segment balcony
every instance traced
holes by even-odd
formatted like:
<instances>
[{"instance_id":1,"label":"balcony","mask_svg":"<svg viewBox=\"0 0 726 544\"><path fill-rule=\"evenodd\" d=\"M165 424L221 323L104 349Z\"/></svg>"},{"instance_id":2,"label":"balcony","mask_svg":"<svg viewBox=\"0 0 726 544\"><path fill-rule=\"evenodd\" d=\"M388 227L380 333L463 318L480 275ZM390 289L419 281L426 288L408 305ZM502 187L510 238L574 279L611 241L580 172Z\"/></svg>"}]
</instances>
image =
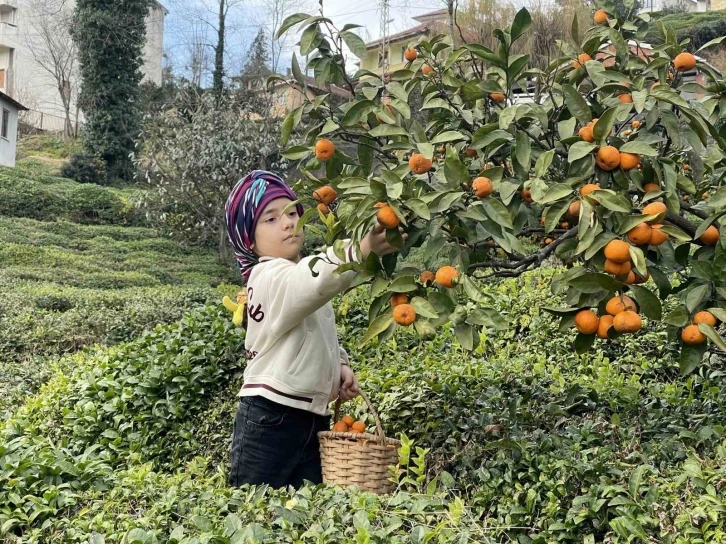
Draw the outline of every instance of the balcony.
<instances>
[{"instance_id":1,"label":"balcony","mask_svg":"<svg viewBox=\"0 0 726 544\"><path fill-rule=\"evenodd\" d=\"M15 49L18 47L18 28L16 25L0 21L0 47L5 47Z\"/></svg>"}]
</instances>

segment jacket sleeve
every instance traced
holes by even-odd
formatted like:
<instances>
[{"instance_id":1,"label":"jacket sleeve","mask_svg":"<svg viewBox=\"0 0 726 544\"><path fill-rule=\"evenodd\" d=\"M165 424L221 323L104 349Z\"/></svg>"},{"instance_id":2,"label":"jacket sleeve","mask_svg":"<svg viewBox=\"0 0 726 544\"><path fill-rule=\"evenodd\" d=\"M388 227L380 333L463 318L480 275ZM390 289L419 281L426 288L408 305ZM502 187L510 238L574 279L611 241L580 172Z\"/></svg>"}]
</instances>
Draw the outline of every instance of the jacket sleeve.
<instances>
[{"instance_id":1,"label":"jacket sleeve","mask_svg":"<svg viewBox=\"0 0 726 544\"><path fill-rule=\"evenodd\" d=\"M340 357L341 361L344 361L346 365L350 366L349 356L346 350L341 346L339 346Z\"/></svg>"},{"instance_id":2,"label":"jacket sleeve","mask_svg":"<svg viewBox=\"0 0 726 544\"><path fill-rule=\"evenodd\" d=\"M317 276L310 270L310 263L316 256L310 256L302 259L297 263L280 259L276 260L275 265L263 271L257 282L264 282L268 284L269 307L270 315L275 317L271 320L271 333L275 336L282 335L305 319L349 287L355 275L355 271L348 271L341 274L334 274L340 264L356 261L357 252L350 242L345 248L345 260L338 259L331 247L326 254L317 255L326 258L317 261L313 268Z\"/></svg>"}]
</instances>

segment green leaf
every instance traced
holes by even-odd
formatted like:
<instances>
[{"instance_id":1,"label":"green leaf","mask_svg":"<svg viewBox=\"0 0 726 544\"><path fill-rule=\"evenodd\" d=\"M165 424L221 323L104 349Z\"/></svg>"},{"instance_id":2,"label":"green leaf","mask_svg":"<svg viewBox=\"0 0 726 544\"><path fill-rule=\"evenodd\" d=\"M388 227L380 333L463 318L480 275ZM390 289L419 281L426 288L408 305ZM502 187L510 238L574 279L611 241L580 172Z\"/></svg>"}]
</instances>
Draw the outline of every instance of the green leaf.
<instances>
[{"instance_id":1,"label":"green leaf","mask_svg":"<svg viewBox=\"0 0 726 544\"><path fill-rule=\"evenodd\" d=\"M565 96L565 104L573 116L583 124L587 123L592 120L592 114L589 106L583 96L571 85L564 84L562 86Z\"/></svg>"},{"instance_id":2,"label":"green leaf","mask_svg":"<svg viewBox=\"0 0 726 544\"><path fill-rule=\"evenodd\" d=\"M658 156L658 152L659 151L644 143L636 141L626 142L620 149L621 152L625 152L647 156Z\"/></svg>"},{"instance_id":3,"label":"green leaf","mask_svg":"<svg viewBox=\"0 0 726 544\"><path fill-rule=\"evenodd\" d=\"M402 127L396 125L386 124L381 124L369 131L369 134L374 137L391 136L408 136L408 132Z\"/></svg>"},{"instance_id":4,"label":"green leaf","mask_svg":"<svg viewBox=\"0 0 726 544\"><path fill-rule=\"evenodd\" d=\"M643 481L643 473L650 468L645 465L639 465L631 474L628 484L628 490L632 499L635 500L639 497L639 492L641 485Z\"/></svg>"},{"instance_id":5,"label":"green leaf","mask_svg":"<svg viewBox=\"0 0 726 544\"><path fill-rule=\"evenodd\" d=\"M306 28L303 32L300 41L300 55L307 55L313 51L319 42L320 41L318 23L313 23Z\"/></svg>"},{"instance_id":6,"label":"green leaf","mask_svg":"<svg viewBox=\"0 0 726 544\"><path fill-rule=\"evenodd\" d=\"M648 289L644 287L631 284L630 289L643 314L650 319L660 321L662 317L662 306L660 301L656 295Z\"/></svg>"},{"instance_id":7,"label":"green leaf","mask_svg":"<svg viewBox=\"0 0 726 544\"><path fill-rule=\"evenodd\" d=\"M715 45L721 43L725 38L726 40L726 36L722 36L713 39L708 42L700 47L697 51L698 52L699 52L713 45Z\"/></svg>"},{"instance_id":8,"label":"green leaf","mask_svg":"<svg viewBox=\"0 0 726 544\"><path fill-rule=\"evenodd\" d=\"M457 131L446 131L441 133L434 137L431 141L432 144L438 144L453 141L464 140L468 137Z\"/></svg>"},{"instance_id":9,"label":"green leaf","mask_svg":"<svg viewBox=\"0 0 726 544\"><path fill-rule=\"evenodd\" d=\"M389 311L385 314L379 316L371 322L364 337L358 346L361 347L368 343L370 340L382 333L393 323L392 311Z\"/></svg>"},{"instance_id":10,"label":"green leaf","mask_svg":"<svg viewBox=\"0 0 726 544\"><path fill-rule=\"evenodd\" d=\"M544 213L545 223L545 232L550 232L555 229L558 225L562 216L567 210L570 204L570 200L563 200L555 203L547 208Z\"/></svg>"},{"instance_id":11,"label":"green leaf","mask_svg":"<svg viewBox=\"0 0 726 544\"><path fill-rule=\"evenodd\" d=\"M444 165L444 175L448 184L455 184L459 188L463 183L467 183L471 180L469 174L467 167L461 161L457 152L453 148L449 148Z\"/></svg>"},{"instance_id":12,"label":"green leaf","mask_svg":"<svg viewBox=\"0 0 726 544\"><path fill-rule=\"evenodd\" d=\"M530 15L526 8L521 8L517 13L512 24L511 31L511 38L512 42L518 39L531 25L532 20Z\"/></svg>"},{"instance_id":13,"label":"green leaf","mask_svg":"<svg viewBox=\"0 0 726 544\"><path fill-rule=\"evenodd\" d=\"M291 132L294 126L295 110L291 110L286 116L282 124L281 131L281 144L283 147L286 146Z\"/></svg>"},{"instance_id":14,"label":"green leaf","mask_svg":"<svg viewBox=\"0 0 726 544\"><path fill-rule=\"evenodd\" d=\"M310 17L308 14L300 13L296 13L287 17L283 22L276 34L275 39L279 39L287 30L303 21L304 21Z\"/></svg>"},{"instance_id":15,"label":"green leaf","mask_svg":"<svg viewBox=\"0 0 726 544\"><path fill-rule=\"evenodd\" d=\"M710 312L718 319L723 322L726 322L726 309L712 307L707 309Z\"/></svg>"},{"instance_id":16,"label":"green leaf","mask_svg":"<svg viewBox=\"0 0 726 544\"><path fill-rule=\"evenodd\" d=\"M473 330L472 326L466 323L463 323L455 326L455 335L460 345L465 349L469 351L473 349L474 344L473 337Z\"/></svg>"},{"instance_id":17,"label":"green leaf","mask_svg":"<svg viewBox=\"0 0 726 544\"><path fill-rule=\"evenodd\" d=\"M343 39L348 47L355 56L362 60L363 60L367 57L366 45L364 41L361 37L356 34L352 32L341 32L340 34Z\"/></svg>"},{"instance_id":18,"label":"green leaf","mask_svg":"<svg viewBox=\"0 0 726 544\"><path fill-rule=\"evenodd\" d=\"M596 199L602 206L613 211L625 213L630 213L632 209L631 203L623 195L610 192L610 191L601 189L593 192L592 197Z\"/></svg>"},{"instance_id":19,"label":"green leaf","mask_svg":"<svg viewBox=\"0 0 726 544\"><path fill-rule=\"evenodd\" d=\"M312 152L310 148L306 146L294 146L284 151L280 152L281 156L282 156L291 160L295 160L307 158Z\"/></svg>"},{"instance_id":20,"label":"green leaf","mask_svg":"<svg viewBox=\"0 0 726 544\"><path fill-rule=\"evenodd\" d=\"M405 201L405 205L413 211L420 217L425 220L430 220L431 216L430 211L426 203L421 200L417 199L409 199Z\"/></svg>"},{"instance_id":21,"label":"green leaf","mask_svg":"<svg viewBox=\"0 0 726 544\"><path fill-rule=\"evenodd\" d=\"M513 227L512 220L508 209L497 199L490 197L482 200L481 202L486 214L493 220L508 229L512 229Z\"/></svg>"},{"instance_id":22,"label":"green leaf","mask_svg":"<svg viewBox=\"0 0 726 544\"><path fill-rule=\"evenodd\" d=\"M683 306L678 306L663 318L664 323L678 327L682 327L686 325L689 321L689 314Z\"/></svg>"},{"instance_id":23,"label":"green leaf","mask_svg":"<svg viewBox=\"0 0 726 544\"><path fill-rule=\"evenodd\" d=\"M439 315L431 304L425 299L421 297L414 297L409 303L415 310L417 315L427 318L436 319L440 316Z\"/></svg>"},{"instance_id":24,"label":"green leaf","mask_svg":"<svg viewBox=\"0 0 726 544\"><path fill-rule=\"evenodd\" d=\"M634 518L630 516L621 516L614 519L609 523L621 537L628 539L632 536L636 536L646 542L647 536L641 524Z\"/></svg>"},{"instance_id":25,"label":"green leaf","mask_svg":"<svg viewBox=\"0 0 726 544\"><path fill-rule=\"evenodd\" d=\"M703 284L695 287L689 291L686 296L686 306L689 312L693 313L695 309L710 297L711 293L711 288L710 284Z\"/></svg>"},{"instance_id":26,"label":"green leaf","mask_svg":"<svg viewBox=\"0 0 726 544\"><path fill-rule=\"evenodd\" d=\"M702 359L707 347L706 343L698 345L693 345L683 344L681 351L679 362L681 373L684 377L690 374L701 364Z\"/></svg>"},{"instance_id":27,"label":"green leaf","mask_svg":"<svg viewBox=\"0 0 726 544\"><path fill-rule=\"evenodd\" d=\"M628 232L638 225L644 222L650 221L657 216L651 215L647 215L641 214L639 215L631 215L626 217L620 222L618 226L617 233L623 234Z\"/></svg>"},{"instance_id":28,"label":"green leaf","mask_svg":"<svg viewBox=\"0 0 726 544\"><path fill-rule=\"evenodd\" d=\"M547 171L552 162L556 150L548 150L541 154L537 159L535 166L535 176L539 178L543 177Z\"/></svg>"},{"instance_id":29,"label":"green leaf","mask_svg":"<svg viewBox=\"0 0 726 544\"><path fill-rule=\"evenodd\" d=\"M673 104L682 108L689 108L688 102L681 97L676 91L664 85L660 85L650 90L650 95L659 100Z\"/></svg>"},{"instance_id":30,"label":"green leaf","mask_svg":"<svg viewBox=\"0 0 726 544\"><path fill-rule=\"evenodd\" d=\"M726 351L726 343L719 335L713 326L705 323L699 323L698 326L700 331L710 340L720 348L721 350Z\"/></svg>"},{"instance_id":31,"label":"green leaf","mask_svg":"<svg viewBox=\"0 0 726 544\"><path fill-rule=\"evenodd\" d=\"M595 138L597 142L602 142L610 133L615 122L619 108L617 107L606 110L594 125L593 132Z\"/></svg>"},{"instance_id":32,"label":"green leaf","mask_svg":"<svg viewBox=\"0 0 726 544\"><path fill-rule=\"evenodd\" d=\"M528 174L530 166L530 162L531 146L529 137L522 131L518 131L516 134L515 156L517 161L524 169Z\"/></svg>"},{"instance_id":33,"label":"green leaf","mask_svg":"<svg viewBox=\"0 0 726 544\"><path fill-rule=\"evenodd\" d=\"M306 87L306 81L303 75L298 62L295 52L293 52L291 65L293 75L297 82L304 87Z\"/></svg>"},{"instance_id":34,"label":"green leaf","mask_svg":"<svg viewBox=\"0 0 726 544\"><path fill-rule=\"evenodd\" d=\"M586 335L579 332L576 337L574 345L575 349L578 354L583 354L589 351L593 344L596 338L595 334Z\"/></svg>"},{"instance_id":35,"label":"green leaf","mask_svg":"<svg viewBox=\"0 0 726 544\"><path fill-rule=\"evenodd\" d=\"M595 143L591 143L583 141L578 141L573 144L569 149L568 154L568 162L572 163L584 157L593 151L597 146Z\"/></svg>"},{"instance_id":36,"label":"green leaf","mask_svg":"<svg viewBox=\"0 0 726 544\"><path fill-rule=\"evenodd\" d=\"M568 184L559 183L550 187L541 199L536 201L541 204L546 204L558 200L567 196L572 196L574 190Z\"/></svg>"}]
</instances>

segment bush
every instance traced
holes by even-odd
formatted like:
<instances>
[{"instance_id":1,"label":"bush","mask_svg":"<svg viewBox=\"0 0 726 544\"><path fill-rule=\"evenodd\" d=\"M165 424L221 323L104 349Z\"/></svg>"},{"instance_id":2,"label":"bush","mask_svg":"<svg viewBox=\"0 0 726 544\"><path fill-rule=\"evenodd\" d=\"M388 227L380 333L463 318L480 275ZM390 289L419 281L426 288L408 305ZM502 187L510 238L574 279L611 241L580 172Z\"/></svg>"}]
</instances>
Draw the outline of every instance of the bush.
<instances>
[{"instance_id":1,"label":"bush","mask_svg":"<svg viewBox=\"0 0 726 544\"><path fill-rule=\"evenodd\" d=\"M664 15L658 19L667 27L672 27L676 34L676 38L679 42L685 39L691 39L689 49L695 51L710 40L720 36L726 35L726 14L722 11L709 11L705 12L678 12ZM655 24L651 26L645 37L645 41L652 44L659 44L663 42Z\"/></svg>"},{"instance_id":2,"label":"bush","mask_svg":"<svg viewBox=\"0 0 726 544\"><path fill-rule=\"evenodd\" d=\"M243 335L231 326L229 313L216 306L186 315L178 325L159 327L130 343L64 360L64 370L8 421L0 446L0 466L11 468L0 474L0 526L12 518L11 531L52 540L51 535L67 535L67 542L86 542L94 530L111 541L153 538L163 542L182 534L188 541L256 525L265 542L314 541L320 524L334 542L353 542L359 525L374 519L375 542L409 542L415 531L433 532L442 511L454 517L441 518L440 542L452 542L445 520L458 519L457 529L472 542L582 543L590 534L596 542L626 543L638 534L641 541L685 542L695 530L707 542L723 542L725 488L717 484L726 466L723 420L726 392L721 360L714 358L687 381L678 380L679 366L660 328L605 344L584 356L571 349L573 331L557 332L555 320L540 307L562 302L544 293L557 270L545 269L486 287L511 325L505 332L483 332L479 347L469 355L456 345L452 331L442 328L433 342L422 346L411 331L399 331L389 341L356 347L366 325L360 301L366 291L360 288L337 301L340 330L360 381L380 411L387 435L405 432L428 451L426 466L416 465L429 479L413 485L415 490L431 489L425 497L400 490L387 500L321 485L294 493L253 488L231 490L224 485L236 391L241 382ZM54 484L68 490L62 499L52 493L44 475L54 473ZM345 411L372 422L360 401ZM430 516L427 529L415 529L424 515ZM399 525L387 525L394 515L405 521ZM20 504L10 496L27 497ZM12 491L1 481L13 481Z\"/></svg>"},{"instance_id":3,"label":"bush","mask_svg":"<svg viewBox=\"0 0 726 544\"><path fill-rule=\"evenodd\" d=\"M217 302L223 294L233 294L238 289L225 283L236 278L235 269L219 264L215 254L201 249L183 249L171 240L154 237L156 232L141 228L109 226L88 226L65 222L40 222L32 220L0 217L0 286L3 296L0 306L0 420L4 419L25 395L33 393L48 378L52 361L63 355L94 344L110 345L131 340L148 328L178 320L185 311L212 301Z\"/></svg>"},{"instance_id":4,"label":"bush","mask_svg":"<svg viewBox=\"0 0 726 544\"><path fill-rule=\"evenodd\" d=\"M101 185L105 185L108 180L105 162L100 158L84 153L72 155L70 161L61 168L61 177L72 179L80 183L92 183Z\"/></svg>"},{"instance_id":5,"label":"bush","mask_svg":"<svg viewBox=\"0 0 726 544\"><path fill-rule=\"evenodd\" d=\"M15 217L25 217L45 221L61 220L90 224L147 225L143 215L134 205L142 192L137 189L115 189L89 183L85 184L44 174L37 170L18 167L14 169L0 168L0 216Z\"/></svg>"},{"instance_id":6,"label":"bush","mask_svg":"<svg viewBox=\"0 0 726 544\"><path fill-rule=\"evenodd\" d=\"M144 201L144 209L164 231L181 239L217 244L221 255L227 253L227 241L224 232L224 202L235 183L252 169L265 168L283 173L286 162L280 158L276 136L279 132L279 123L255 119L246 106L226 97L219 105L211 95L201 94L191 88L184 88L170 105L160 114L146 117L142 151L134 160L144 180L150 184L156 194Z\"/></svg>"}]
</instances>

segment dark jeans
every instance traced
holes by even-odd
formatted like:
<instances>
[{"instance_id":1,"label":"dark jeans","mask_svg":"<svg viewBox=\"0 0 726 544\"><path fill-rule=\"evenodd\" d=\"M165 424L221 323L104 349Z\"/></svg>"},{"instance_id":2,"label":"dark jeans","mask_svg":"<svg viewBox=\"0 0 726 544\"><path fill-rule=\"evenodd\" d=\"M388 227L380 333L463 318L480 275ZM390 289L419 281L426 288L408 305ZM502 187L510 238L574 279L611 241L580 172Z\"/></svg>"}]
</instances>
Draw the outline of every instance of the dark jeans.
<instances>
[{"instance_id":1,"label":"dark jeans","mask_svg":"<svg viewBox=\"0 0 726 544\"><path fill-rule=\"evenodd\" d=\"M276 403L260 396L241 397L235 419L231 455L230 485L238 487L246 483L253 484L267 484L274 488L285 487L289 485L300 488L305 479L317 484L322 482L321 464L317 432L330 429L330 416L322 416L307 411L289 407Z\"/></svg>"}]
</instances>

